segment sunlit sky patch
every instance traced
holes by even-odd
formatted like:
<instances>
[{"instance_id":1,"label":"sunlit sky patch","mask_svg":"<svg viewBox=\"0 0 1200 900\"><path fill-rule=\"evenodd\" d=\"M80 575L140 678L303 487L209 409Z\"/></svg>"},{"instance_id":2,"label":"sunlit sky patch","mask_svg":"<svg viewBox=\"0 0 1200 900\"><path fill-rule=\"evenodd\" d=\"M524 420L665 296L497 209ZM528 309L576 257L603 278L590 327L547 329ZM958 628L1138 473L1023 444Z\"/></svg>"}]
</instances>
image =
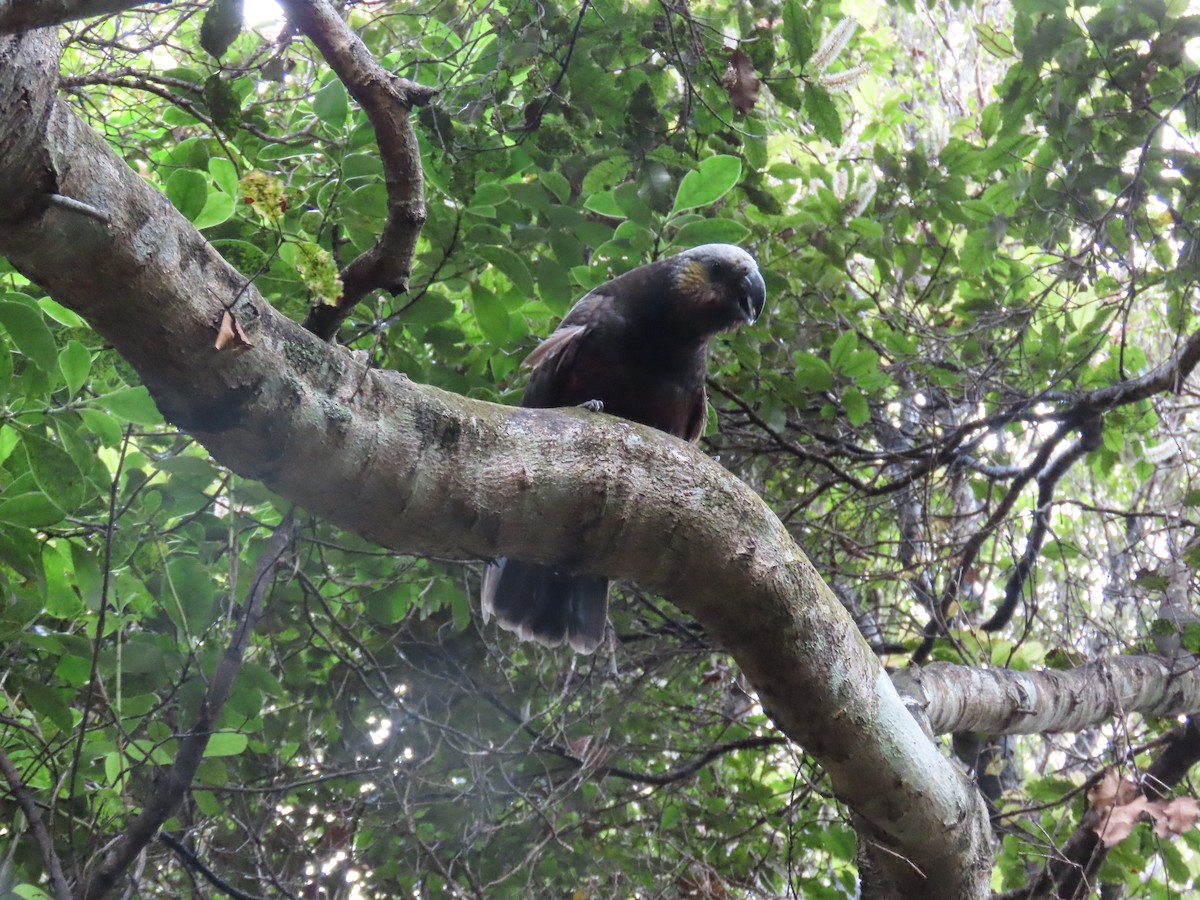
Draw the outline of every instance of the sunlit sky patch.
<instances>
[{"instance_id":1,"label":"sunlit sky patch","mask_svg":"<svg viewBox=\"0 0 1200 900\"><path fill-rule=\"evenodd\" d=\"M247 26L253 28L259 28L283 22L283 12L274 0L244 0L244 21Z\"/></svg>"}]
</instances>

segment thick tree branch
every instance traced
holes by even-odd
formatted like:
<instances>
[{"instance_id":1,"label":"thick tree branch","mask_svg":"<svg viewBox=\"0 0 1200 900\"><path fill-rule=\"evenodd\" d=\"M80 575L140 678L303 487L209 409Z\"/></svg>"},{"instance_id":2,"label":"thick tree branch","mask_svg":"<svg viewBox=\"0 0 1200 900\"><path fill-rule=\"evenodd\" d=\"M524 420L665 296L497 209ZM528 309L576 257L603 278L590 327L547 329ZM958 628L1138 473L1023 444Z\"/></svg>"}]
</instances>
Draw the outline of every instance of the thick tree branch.
<instances>
[{"instance_id":1,"label":"thick tree branch","mask_svg":"<svg viewBox=\"0 0 1200 900\"><path fill-rule=\"evenodd\" d=\"M35 28L58 25L71 21L114 13L160 1L156 0L0 0L0 35L15 34Z\"/></svg>"},{"instance_id":2,"label":"thick tree branch","mask_svg":"<svg viewBox=\"0 0 1200 900\"><path fill-rule=\"evenodd\" d=\"M389 73L378 64L367 48L327 0L280 0L291 23L299 28L314 44L367 115L374 129L383 167L387 199L387 219L377 242L342 270L343 296L336 305L320 304L312 308L304 326L323 339L330 340L357 303L374 289L384 289L396 295L407 291L417 239L426 218L420 153L410 115L412 107L427 104L437 91Z\"/></svg>"},{"instance_id":3,"label":"thick tree branch","mask_svg":"<svg viewBox=\"0 0 1200 900\"><path fill-rule=\"evenodd\" d=\"M989 854L986 813L975 791L925 737L845 611L759 496L698 450L652 429L592 413L505 408L418 385L395 373L368 369L346 352L323 342L274 311L165 200L53 97L55 47L39 32L0 45L0 145L14 151L0 156L0 210L27 210L0 222L0 249L16 268L87 319L138 371L166 416L195 435L219 461L332 521L393 549L454 559L511 555L632 580L689 610L734 657L781 729L823 764L839 798L856 810L863 852L876 862L870 872L891 895L966 900L987 895ZM40 203L39 184L9 177L13 159L70 160L50 170L61 191L110 214L110 224ZM253 346L214 350L214 337L228 307ZM123 859L135 841L122 838Z\"/></svg>"},{"instance_id":4,"label":"thick tree branch","mask_svg":"<svg viewBox=\"0 0 1200 900\"><path fill-rule=\"evenodd\" d=\"M1017 671L1006 669L981 669L938 662L924 667L908 667L893 674L892 680L901 694L914 700L922 711L933 735L966 731L990 734L1030 734L1078 731L1110 720L1113 716L1135 713L1150 717L1167 717L1200 713L1200 666L1174 670L1168 661L1156 656L1129 656L1086 665L1070 670Z\"/></svg>"},{"instance_id":5,"label":"thick tree branch","mask_svg":"<svg viewBox=\"0 0 1200 900\"><path fill-rule=\"evenodd\" d=\"M1144 374L1082 395L1064 414L1072 416L1075 420L1084 420L1094 417L1097 412L1103 412L1118 406L1136 402L1164 392L1179 393L1185 382L1200 362L1200 330L1188 336L1169 358Z\"/></svg>"},{"instance_id":6,"label":"thick tree branch","mask_svg":"<svg viewBox=\"0 0 1200 900\"><path fill-rule=\"evenodd\" d=\"M69 900L72 895L52 840L33 797L14 763L5 751L0 747L0 773L8 784L10 791L25 815L28 825L40 852L56 898L60 900Z\"/></svg>"},{"instance_id":7,"label":"thick tree branch","mask_svg":"<svg viewBox=\"0 0 1200 900\"><path fill-rule=\"evenodd\" d=\"M144 847L153 839L164 822L175 812L192 783L218 719L238 674L249 638L258 619L262 599L271 585L274 568L293 539L295 530L294 518L289 514L278 526L258 559L249 591L231 641L211 678L195 722L181 739L171 767L158 781L155 790L139 814L127 827L80 895L85 900L98 900L111 890Z\"/></svg>"}]
</instances>

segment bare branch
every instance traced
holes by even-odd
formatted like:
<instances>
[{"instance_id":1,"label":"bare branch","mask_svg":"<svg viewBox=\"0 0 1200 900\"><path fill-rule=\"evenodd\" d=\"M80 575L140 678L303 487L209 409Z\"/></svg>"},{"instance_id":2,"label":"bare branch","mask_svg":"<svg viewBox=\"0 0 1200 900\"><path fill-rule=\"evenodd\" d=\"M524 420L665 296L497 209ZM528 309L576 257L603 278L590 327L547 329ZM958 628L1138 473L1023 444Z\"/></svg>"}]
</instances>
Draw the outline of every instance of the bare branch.
<instances>
[{"instance_id":1,"label":"bare branch","mask_svg":"<svg viewBox=\"0 0 1200 900\"><path fill-rule=\"evenodd\" d=\"M761 736L732 741L712 747L688 761L661 773L644 773L605 764L597 766L593 771L596 777L611 777L649 786L664 786L687 780L715 760L727 754L747 749L755 749L788 745L787 739L779 736ZM563 748L555 746L552 750L579 767L586 767L586 760L579 760Z\"/></svg>"},{"instance_id":2,"label":"bare branch","mask_svg":"<svg viewBox=\"0 0 1200 900\"><path fill-rule=\"evenodd\" d=\"M34 799L16 767L5 751L0 747L0 772L8 783L9 788L25 815L32 833L40 851L56 897L60 900L69 900L72 896L59 859Z\"/></svg>"},{"instance_id":3,"label":"bare branch","mask_svg":"<svg viewBox=\"0 0 1200 900\"><path fill-rule=\"evenodd\" d=\"M1021 475L1015 479L998 505L981 528L966 541L960 554L955 572L951 576L933 616L924 629L925 638L912 655L913 662L919 664L925 661L932 649L936 635L944 633L949 611L958 600L964 584L979 552L986 540L1004 520L1015 504L1025 486L1044 470L1054 450L1070 431L1069 427L1064 423L1047 439Z\"/></svg>"},{"instance_id":4,"label":"bare branch","mask_svg":"<svg viewBox=\"0 0 1200 900\"><path fill-rule=\"evenodd\" d=\"M1039 488L1033 529L1028 536L1024 552L1007 580L1004 599L990 618L980 626L983 631L997 631L1009 622L1038 557L1049 528L1053 495L1058 482L1074 463L1101 445L1102 429L1099 419L1095 419L1082 430L1081 437L1059 457L1039 474L1037 480Z\"/></svg>"},{"instance_id":5,"label":"bare branch","mask_svg":"<svg viewBox=\"0 0 1200 900\"><path fill-rule=\"evenodd\" d=\"M1103 412L1116 407L1136 402L1164 392L1178 393L1200 361L1200 330L1190 335L1169 358L1144 374L1085 394L1076 401L1064 414L1086 419L1098 412Z\"/></svg>"},{"instance_id":6,"label":"bare branch","mask_svg":"<svg viewBox=\"0 0 1200 900\"><path fill-rule=\"evenodd\" d=\"M336 305L320 304L312 309L304 324L310 331L329 341L356 304L372 291L380 288L396 295L407 291L417 239L426 218L420 153L410 115L411 108L429 103L437 90L394 75L381 67L354 32L326 0L282 0L290 21L310 38L372 122L379 148L387 196L387 219L377 242L344 268L341 274L345 293Z\"/></svg>"},{"instance_id":7,"label":"bare branch","mask_svg":"<svg viewBox=\"0 0 1200 900\"><path fill-rule=\"evenodd\" d=\"M66 22L110 14L141 6L159 2L159 0L0 0L0 34L14 34L36 28L58 25Z\"/></svg>"},{"instance_id":8,"label":"bare branch","mask_svg":"<svg viewBox=\"0 0 1200 900\"><path fill-rule=\"evenodd\" d=\"M226 896L239 900L263 900L259 896L238 890L214 872L193 852L180 841L165 832L159 832L158 837L159 842L170 848L187 867L197 872L216 889Z\"/></svg>"}]
</instances>

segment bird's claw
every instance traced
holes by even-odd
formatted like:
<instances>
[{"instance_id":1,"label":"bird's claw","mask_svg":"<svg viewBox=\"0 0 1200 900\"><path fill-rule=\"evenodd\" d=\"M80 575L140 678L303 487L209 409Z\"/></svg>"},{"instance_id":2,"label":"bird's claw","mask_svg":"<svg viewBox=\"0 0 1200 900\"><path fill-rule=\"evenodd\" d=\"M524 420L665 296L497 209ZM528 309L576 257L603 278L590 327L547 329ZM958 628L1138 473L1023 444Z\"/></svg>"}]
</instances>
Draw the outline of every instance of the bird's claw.
<instances>
[{"instance_id":1,"label":"bird's claw","mask_svg":"<svg viewBox=\"0 0 1200 900\"><path fill-rule=\"evenodd\" d=\"M596 414L604 411L604 404L602 400L596 399L592 399L579 404L579 408L585 409Z\"/></svg>"}]
</instances>

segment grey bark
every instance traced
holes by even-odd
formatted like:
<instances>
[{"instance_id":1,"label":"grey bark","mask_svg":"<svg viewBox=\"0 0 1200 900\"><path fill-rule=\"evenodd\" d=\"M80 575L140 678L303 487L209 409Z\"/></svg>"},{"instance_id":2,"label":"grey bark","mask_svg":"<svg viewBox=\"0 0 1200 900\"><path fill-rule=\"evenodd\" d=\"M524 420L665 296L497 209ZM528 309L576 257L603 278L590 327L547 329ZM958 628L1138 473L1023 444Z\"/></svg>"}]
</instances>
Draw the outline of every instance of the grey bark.
<instances>
[{"instance_id":1,"label":"grey bark","mask_svg":"<svg viewBox=\"0 0 1200 900\"><path fill-rule=\"evenodd\" d=\"M1003 669L988 670L943 663L901 670L893 676L893 683L926 721L932 734L966 731L988 734L1036 734L1079 731L1123 715L1136 714L1161 718L1200 713L1200 668L1192 657L1186 666L1155 656L1118 657L1065 670L1020 671Z\"/></svg>"},{"instance_id":2,"label":"grey bark","mask_svg":"<svg viewBox=\"0 0 1200 900\"><path fill-rule=\"evenodd\" d=\"M56 25L71 21L114 13L160 1L156 0L0 0L0 35L18 33L32 28Z\"/></svg>"}]
</instances>

